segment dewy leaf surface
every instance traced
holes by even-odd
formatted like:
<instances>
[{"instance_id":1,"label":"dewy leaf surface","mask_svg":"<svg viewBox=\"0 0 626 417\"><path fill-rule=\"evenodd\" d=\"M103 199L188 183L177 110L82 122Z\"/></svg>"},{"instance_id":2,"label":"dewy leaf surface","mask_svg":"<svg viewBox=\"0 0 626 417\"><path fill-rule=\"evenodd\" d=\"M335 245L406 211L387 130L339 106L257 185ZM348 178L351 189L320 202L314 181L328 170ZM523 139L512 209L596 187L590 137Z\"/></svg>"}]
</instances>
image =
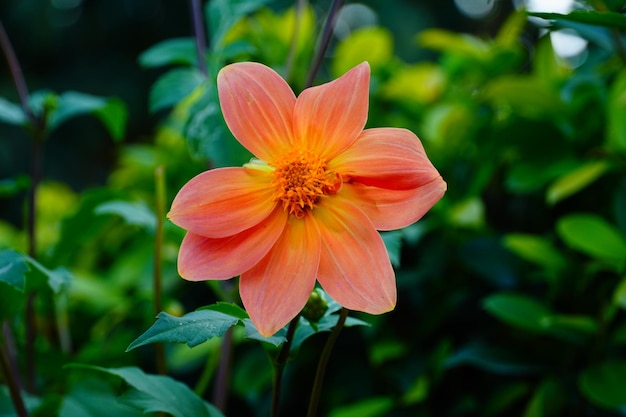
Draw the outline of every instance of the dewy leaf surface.
<instances>
[{"instance_id":1,"label":"dewy leaf surface","mask_svg":"<svg viewBox=\"0 0 626 417\"><path fill-rule=\"evenodd\" d=\"M156 342L181 343L185 343L190 347L196 346L213 337L221 336L231 327L235 325L240 321L239 317L232 316L218 311L206 310L200 310L186 314L181 317L176 317L164 312L157 314L157 321L144 333L141 336L131 343L127 350L131 350L137 347Z\"/></svg>"}]
</instances>

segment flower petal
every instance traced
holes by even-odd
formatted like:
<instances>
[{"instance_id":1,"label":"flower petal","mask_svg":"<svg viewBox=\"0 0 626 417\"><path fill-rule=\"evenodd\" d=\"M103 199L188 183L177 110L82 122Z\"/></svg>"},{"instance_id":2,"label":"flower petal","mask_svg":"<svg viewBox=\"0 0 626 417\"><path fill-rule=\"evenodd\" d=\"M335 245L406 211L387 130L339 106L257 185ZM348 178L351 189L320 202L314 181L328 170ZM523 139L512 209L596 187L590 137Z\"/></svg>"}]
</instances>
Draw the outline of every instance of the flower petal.
<instances>
[{"instance_id":1,"label":"flower petal","mask_svg":"<svg viewBox=\"0 0 626 417\"><path fill-rule=\"evenodd\" d=\"M204 172L193 178L181 188L174 200L168 216L173 223L198 235L216 238L234 235L258 224L268 216L277 205L272 200L273 189L269 185L272 174L261 170L241 168L221 168Z\"/></svg>"},{"instance_id":2,"label":"flower petal","mask_svg":"<svg viewBox=\"0 0 626 417\"><path fill-rule=\"evenodd\" d=\"M407 226L418 220L439 201L446 191L446 184L440 176L416 189L406 190L393 190L367 186L356 183L343 185L340 194L362 210L369 218L376 229L382 231L399 229Z\"/></svg>"},{"instance_id":3,"label":"flower petal","mask_svg":"<svg viewBox=\"0 0 626 417\"><path fill-rule=\"evenodd\" d=\"M306 303L314 287L320 258L320 236L316 226L309 215L302 219L298 219L290 215L282 234L270 252L254 267L241 275L240 286L240 295L247 312L260 333L265 336L271 336L284 326L300 312Z\"/></svg>"},{"instance_id":4,"label":"flower petal","mask_svg":"<svg viewBox=\"0 0 626 417\"><path fill-rule=\"evenodd\" d=\"M223 238L209 238L189 232L185 235L180 248L178 260L178 269L180 276L188 280L197 281L212 279L228 279L247 271L260 261L271 249L283 231L287 218L287 214L281 207L277 207L271 215L256 226L235 235Z\"/></svg>"},{"instance_id":5,"label":"flower petal","mask_svg":"<svg viewBox=\"0 0 626 417\"><path fill-rule=\"evenodd\" d=\"M439 174L427 157L422 144L415 134L408 130L397 128L376 128L364 130L351 147L347 149L327 164L329 169L339 172L347 183L351 181L382 188L397 189L409 189L418 187L437 178Z\"/></svg>"},{"instance_id":6,"label":"flower petal","mask_svg":"<svg viewBox=\"0 0 626 417\"><path fill-rule=\"evenodd\" d=\"M361 311L373 314L379 314L390 311L395 307L396 297L395 276L384 243L365 214L340 196L336 195L331 199L322 200L314 212L314 217L320 230L322 242L322 250L318 275L318 280L327 293L340 304L348 309Z\"/></svg>"},{"instance_id":7,"label":"flower petal","mask_svg":"<svg viewBox=\"0 0 626 417\"><path fill-rule=\"evenodd\" d=\"M334 81L304 90L297 100L294 115L294 145L315 151L326 159L331 159L345 149L351 145L364 128L367 118L368 109L370 69L368 63L364 62Z\"/></svg>"},{"instance_id":8,"label":"flower petal","mask_svg":"<svg viewBox=\"0 0 626 417\"><path fill-rule=\"evenodd\" d=\"M217 79L219 98L224 118L230 130L240 143L257 157L268 162L272 161L284 152L287 146L291 143L292 127L292 118L296 100L295 95L287 83L272 69L262 64L251 62L245 62L228 65L219 72Z\"/></svg>"}]
</instances>

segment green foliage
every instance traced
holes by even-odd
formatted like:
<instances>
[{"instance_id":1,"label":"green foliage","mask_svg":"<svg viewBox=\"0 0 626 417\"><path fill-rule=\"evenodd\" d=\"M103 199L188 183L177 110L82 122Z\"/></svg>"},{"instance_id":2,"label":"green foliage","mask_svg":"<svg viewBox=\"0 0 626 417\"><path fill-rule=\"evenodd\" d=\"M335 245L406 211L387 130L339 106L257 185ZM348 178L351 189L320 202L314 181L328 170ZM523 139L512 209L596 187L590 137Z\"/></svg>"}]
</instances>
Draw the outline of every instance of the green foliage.
<instances>
[{"instance_id":1,"label":"green foliage","mask_svg":"<svg viewBox=\"0 0 626 417\"><path fill-rule=\"evenodd\" d=\"M489 29L464 34L430 20L427 29L402 24L400 29L376 23L396 21L395 8L370 7L381 19L361 22L355 16L343 16L346 36L333 38L315 83L327 82L367 59L372 70L368 127L397 126L415 131L449 188L444 198L421 221L402 230L381 233L397 277L398 301L395 312L373 317L351 312L332 355L319 412L334 417L375 416L620 416L625 411L626 275L626 74L623 56L626 26L622 1L584 2L586 9L563 14L515 12L489 20ZM0 319L13 330L13 340L3 332L2 345L17 355L18 370L25 378L30 362L35 365L37 396L23 394L30 416L88 417L157 415L222 417L207 401L227 361L231 362L227 416L267 416L273 363L287 339L286 327L268 339L259 334L238 300L236 280L191 285L178 276L176 263L183 232L164 217L175 194L189 179L210 167L241 166L253 156L231 135L222 116L216 85L218 71L232 61L257 61L273 67L300 93L309 72L327 12L321 3L288 7L267 0L205 1L206 49L198 54L195 38L161 38L137 57L142 76L151 80L150 92L135 83L145 110L116 98L75 91L103 91L109 85L83 76L83 68L65 68L51 78L39 61L24 66L30 86L71 86L62 93L41 89L30 93L27 113L14 98L0 97L0 134ZM339 319L339 305L318 288L329 308L299 319L284 372L283 415L302 415L323 343ZM559 56L550 32L572 30L588 42L585 51L575 58ZM101 179L84 189L62 173L78 162L101 173ZM92 155L91 138L98 135L82 116L94 116L111 136L102 155ZM34 254L28 255L28 189L37 185ZM26 168L31 157L10 152L28 152L44 139L41 182ZM29 302L36 318L35 361L26 358ZM170 377L143 373L155 368L153 354L163 346ZM15 416L4 374L0 388L0 415ZM153 310L155 271L162 275L161 308ZM165 197L157 201L156 169L164 171ZM71 47L58 60L72 66ZM68 147L79 147L80 158L70 159ZM138 67L132 60L110 68ZM131 81L130 71L113 77ZM73 128L79 131L80 139L72 141Z\"/></svg>"}]
</instances>

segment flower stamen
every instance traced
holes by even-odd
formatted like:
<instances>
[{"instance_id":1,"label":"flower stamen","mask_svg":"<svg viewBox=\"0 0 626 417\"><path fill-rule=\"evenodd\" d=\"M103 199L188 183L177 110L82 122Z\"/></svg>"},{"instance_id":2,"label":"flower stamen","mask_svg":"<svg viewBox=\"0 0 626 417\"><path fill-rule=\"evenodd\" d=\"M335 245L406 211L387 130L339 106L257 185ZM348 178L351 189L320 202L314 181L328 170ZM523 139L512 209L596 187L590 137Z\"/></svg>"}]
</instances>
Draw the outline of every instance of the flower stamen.
<instances>
[{"instance_id":1,"label":"flower stamen","mask_svg":"<svg viewBox=\"0 0 626 417\"><path fill-rule=\"evenodd\" d=\"M326 161L309 151L297 149L288 152L279 159L270 165L274 167L274 178L271 183L275 188L273 199L281 204L286 211L298 218L303 218L308 210L312 210L322 196L336 193L340 189L342 181L340 175L326 169Z\"/></svg>"}]
</instances>

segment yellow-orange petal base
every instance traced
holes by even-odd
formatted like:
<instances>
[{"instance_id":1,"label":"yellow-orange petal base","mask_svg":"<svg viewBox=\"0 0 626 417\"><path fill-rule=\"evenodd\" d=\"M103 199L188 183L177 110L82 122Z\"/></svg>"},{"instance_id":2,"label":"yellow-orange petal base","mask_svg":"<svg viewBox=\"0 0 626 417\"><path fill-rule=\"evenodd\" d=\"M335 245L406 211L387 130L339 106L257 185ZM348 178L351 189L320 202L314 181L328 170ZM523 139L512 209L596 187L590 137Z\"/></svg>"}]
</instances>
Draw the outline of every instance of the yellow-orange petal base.
<instances>
[{"instance_id":1,"label":"yellow-orange petal base","mask_svg":"<svg viewBox=\"0 0 626 417\"><path fill-rule=\"evenodd\" d=\"M178 267L181 277L194 281L226 279L240 275L240 295L245 308L260 333L265 336L273 335L301 311L317 281L331 297L348 309L378 314L392 310L396 303L395 275L378 230L391 230L405 227L421 218L445 193L446 184L429 160L419 139L409 130L393 128L364 129L367 118L369 89L369 64L362 63L334 81L307 89L296 97L286 82L273 70L259 63L246 62L228 65L218 74L218 90L222 111L228 127L240 143L258 158L241 168L219 168L199 174L182 187L173 202L168 218L188 231L180 249Z\"/></svg>"}]
</instances>

